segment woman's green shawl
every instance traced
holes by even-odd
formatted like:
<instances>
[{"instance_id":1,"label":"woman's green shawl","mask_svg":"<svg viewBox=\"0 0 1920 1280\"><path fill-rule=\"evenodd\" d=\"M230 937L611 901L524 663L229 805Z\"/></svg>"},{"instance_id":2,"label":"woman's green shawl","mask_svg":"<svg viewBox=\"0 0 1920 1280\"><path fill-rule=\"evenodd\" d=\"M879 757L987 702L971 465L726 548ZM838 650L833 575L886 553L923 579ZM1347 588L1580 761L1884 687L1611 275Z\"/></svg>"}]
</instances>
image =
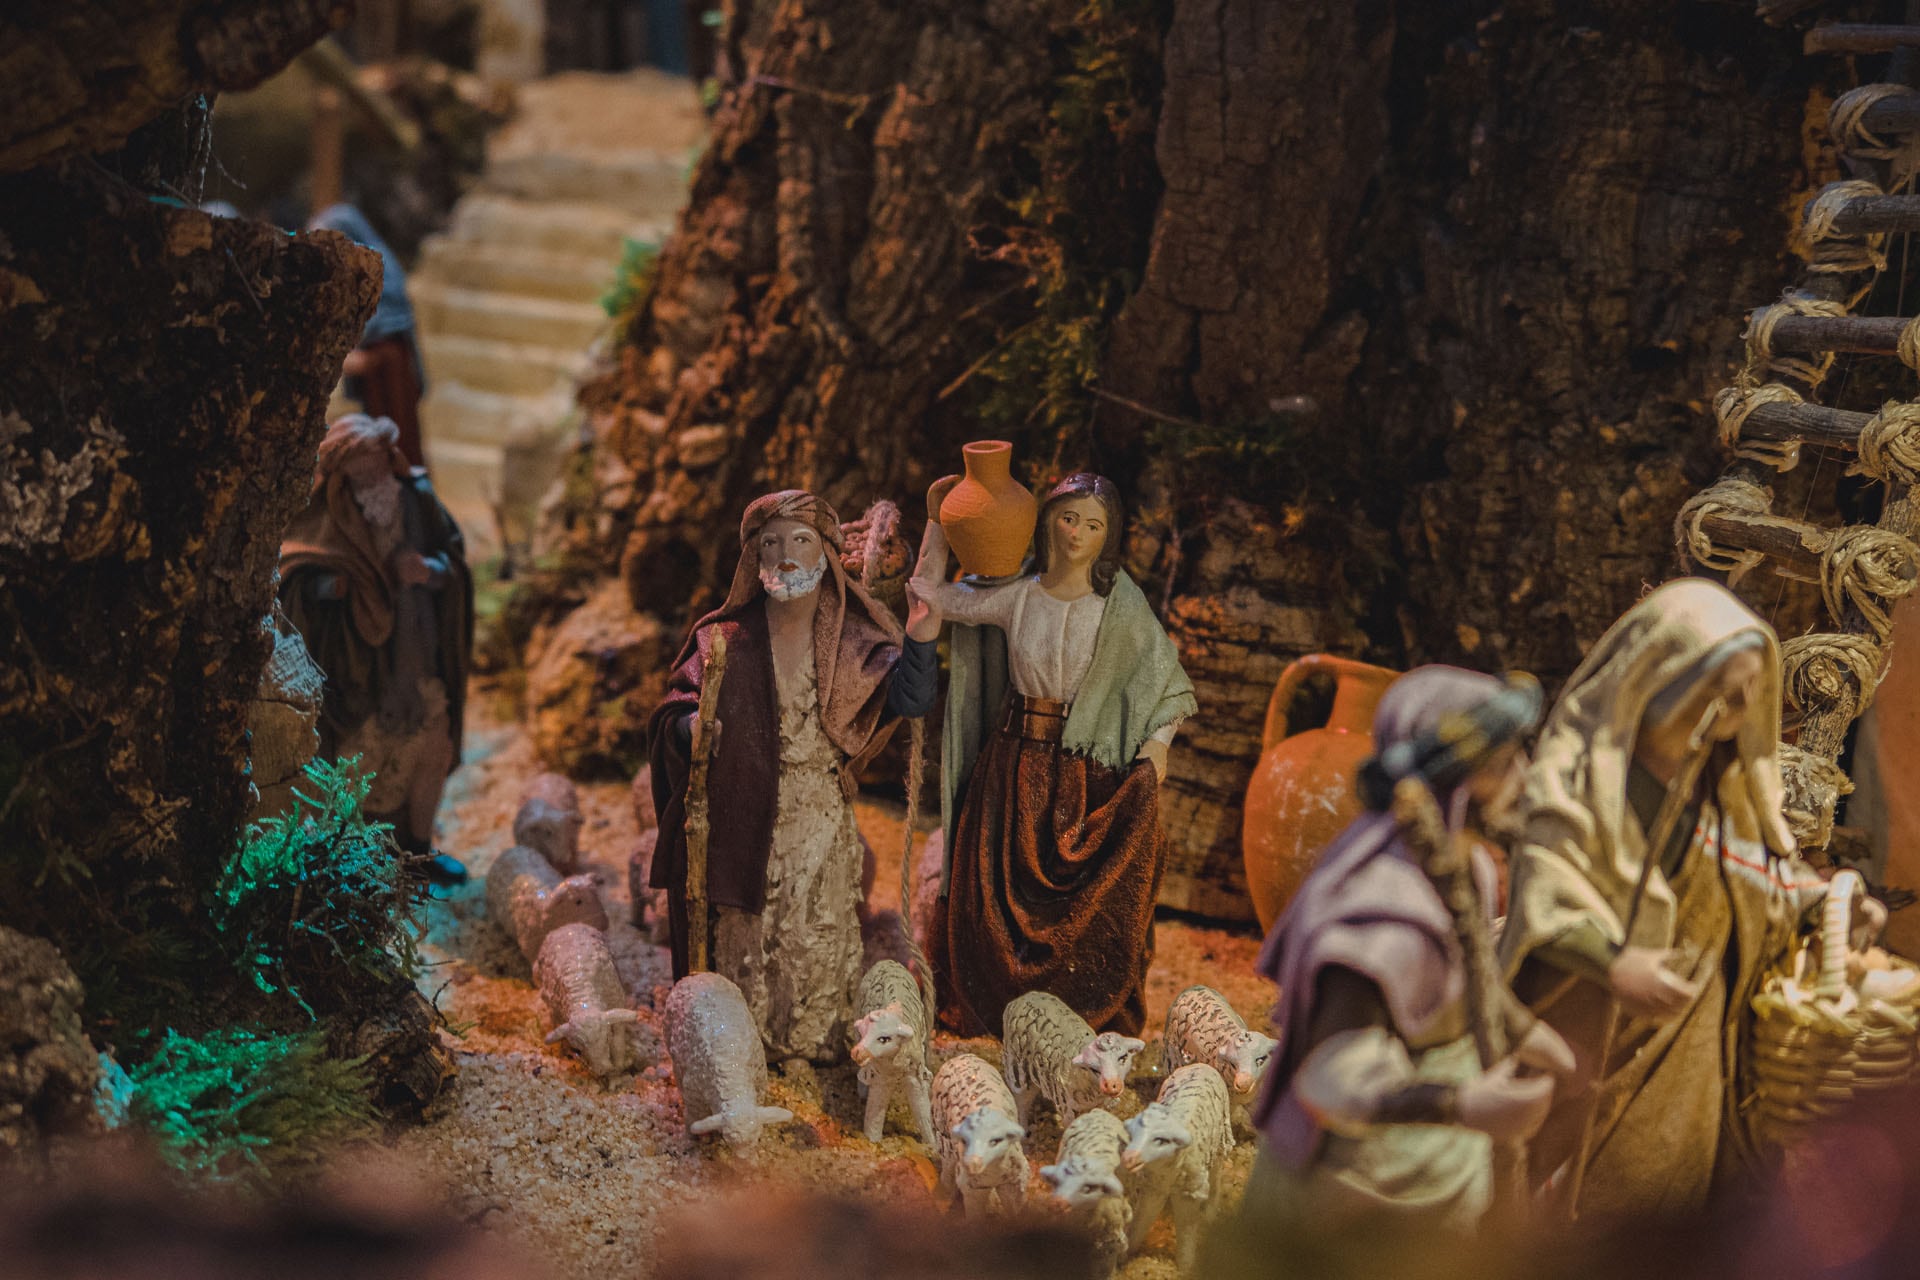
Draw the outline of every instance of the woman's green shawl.
<instances>
[{"instance_id":1,"label":"woman's green shawl","mask_svg":"<svg viewBox=\"0 0 1920 1280\"><path fill-rule=\"evenodd\" d=\"M1064 727L1062 747L1115 770L1129 767L1150 735L1170 723L1196 714L1199 707L1174 645L1160 625L1142 591L1123 570L1117 573L1097 633L1092 661ZM944 894L951 869L951 852L961 796L983 743L995 728L1009 686L1007 636L998 626L953 624L949 629L949 683L942 742L942 817L948 854L941 882Z\"/></svg>"}]
</instances>

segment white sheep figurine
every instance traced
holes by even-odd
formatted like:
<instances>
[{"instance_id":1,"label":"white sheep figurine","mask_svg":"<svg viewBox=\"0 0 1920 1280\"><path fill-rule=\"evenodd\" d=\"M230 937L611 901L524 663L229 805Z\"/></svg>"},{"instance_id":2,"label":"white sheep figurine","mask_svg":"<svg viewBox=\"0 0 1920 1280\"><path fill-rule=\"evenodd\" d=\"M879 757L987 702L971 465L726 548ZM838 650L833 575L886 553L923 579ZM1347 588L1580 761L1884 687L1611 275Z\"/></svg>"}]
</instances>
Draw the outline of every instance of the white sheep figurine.
<instances>
[{"instance_id":1,"label":"white sheep figurine","mask_svg":"<svg viewBox=\"0 0 1920 1280\"><path fill-rule=\"evenodd\" d=\"M549 772L538 775L530 785L513 822L514 844L531 848L543 855L554 868L568 875L579 868L578 840L583 818L574 786L564 775Z\"/></svg>"},{"instance_id":2,"label":"white sheep figurine","mask_svg":"<svg viewBox=\"0 0 1920 1280\"><path fill-rule=\"evenodd\" d=\"M1112 1032L1095 1033L1090 1025L1059 998L1045 992L1029 992L1008 1003L1003 1015L1003 1060L1007 1082L1017 1098L1019 1123L1028 1124L1035 1097L1045 1097L1057 1111L1064 1128L1086 1110L1113 1105L1123 1094L1134 1059L1145 1047L1144 1041Z\"/></svg>"},{"instance_id":3,"label":"white sheep figurine","mask_svg":"<svg viewBox=\"0 0 1920 1280\"><path fill-rule=\"evenodd\" d=\"M998 1071L976 1055L960 1054L947 1061L936 1074L931 1085L931 1113L940 1163L939 1196L949 1200L957 1196L968 1216L1011 1214L1024 1205L1029 1167L1022 1144L1026 1129L1014 1119L1014 1097Z\"/></svg>"},{"instance_id":4,"label":"white sheep figurine","mask_svg":"<svg viewBox=\"0 0 1920 1280\"><path fill-rule=\"evenodd\" d=\"M862 1012L851 1028L856 1039L850 1055L858 1070L858 1086L865 1101L864 1132L869 1141L880 1142L890 1101L898 1095L906 1098L923 1141L934 1146L929 1094L931 1021L918 985L909 970L896 960L880 960L867 971L858 987L857 1006Z\"/></svg>"},{"instance_id":5,"label":"white sheep figurine","mask_svg":"<svg viewBox=\"0 0 1920 1280\"><path fill-rule=\"evenodd\" d=\"M486 895L488 917L514 937L525 958L532 962L548 934L564 924L581 923L603 931L609 922L591 877L582 874L563 878L539 852L516 844L499 855L487 874Z\"/></svg>"},{"instance_id":6,"label":"white sheep figurine","mask_svg":"<svg viewBox=\"0 0 1920 1280\"><path fill-rule=\"evenodd\" d=\"M566 924L547 934L532 970L553 1028L546 1038L548 1044L562 1042L580 1058L592 1074L601 1079L635 1069L639 1064L637 1015L630 1006L628 994L619 978L604 934L586 924Z\"/></svg>"},{"instance_id":7,"label":"white sheep figurine","mask_svg":"<svg viewBox=\"0 0 1920 1280\"><path fill-rule=\"evenodd\" d=\"M1077 1117L1063 1133L1055 1163L1039 1169L1041 1177L1051 1186L1053 1198L1066 1210L1070 1223L1090 1240L1098 1266L1097 1275L1110 1277L1128 1253L1132 1209L1121 1172L1121 1160L1129 1139L1123 1122L1111 1112L1096 1108Z\"/></svg>"},{"instance_id":8,"label":"white sheep figurine","mask_svg":"<svg viewBox=\"0 0 1920 1280\"><path fill-rule=\"evenodd\" d=\"M1129 1248L1138 1251L1161 1211L1170 1209L1176 1228L1176 1263L1183 1273L1192 1273L1200 1238L1219 1188L1222 1162L1233 1145L1227 1088L1219 1073L1210 1066L1194 1062L1167 1075L1156 1100L1126 1123L1128 1141L1121 1163L1133 1181Z\"/></svg>"},{"instance_id":9,"label":"white sheep figurine","mask_svg":"<svg viewBox=\"0 0 1920 1280\"><path fill-rule=\"evenodd\" d=\"M1247 1113L1278 1041L1248 1028L1241 1017L1218 992L1204 985L1194 985L1181 992L1169 1006L1164 1033L1165 1066L1169 1072L1195 1062L1213 1066L1226 1084L1235 1121L1245 1125Z\"/></svg>"},{"instance_id":10,"label":"white sheep figurine","mask_svg":"<svg viewBox=\"0 0 1920 1280\"><path fill-rule=\"evenodd\" d=\"M718 1132L733 1150L745 1152L758 1141L765 1126L794 1119L788 1109L760 1104L767 1084L765 1053L756 1023L739 988L719 974L694 972L673 985L664 1009L666 1042L681 1096L687 1133L695 1137Z\"/></svg>"}]
</instances>

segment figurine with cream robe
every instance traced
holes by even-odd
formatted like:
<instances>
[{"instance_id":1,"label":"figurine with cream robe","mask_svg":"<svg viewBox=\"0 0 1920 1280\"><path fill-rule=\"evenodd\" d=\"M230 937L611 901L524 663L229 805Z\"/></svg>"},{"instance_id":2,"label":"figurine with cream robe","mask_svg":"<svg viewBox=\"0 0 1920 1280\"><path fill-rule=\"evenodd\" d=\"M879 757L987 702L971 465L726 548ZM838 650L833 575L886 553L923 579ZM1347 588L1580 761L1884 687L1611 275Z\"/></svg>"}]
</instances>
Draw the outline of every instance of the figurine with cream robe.
<instances>
[{"instance_id":1,"label":"figurine with cream robe","mask_svg":"<svg viewBox=\"0 0 1920 1280\"><path fill-rule=\"evenodd\" d=\"M1198 710L1189 680L1144 595L1119 565L1125 517L1118 491L1106 478L1079 472L1057 484L1042 502L1030 569L1007 579L947 581L948 544L937 516L954 478L934 485L921 559L908 591L915 604L908 635L930 643L945 618L954 621L942 765L947 837L945 960L949 1020L998 1032L1005 1004L1030 990L1056 994L1097 1029L1137 1034L1145 1021L1144 981L1152 950L1152 919L1167 848L1156 793L1179 722Z\"/></svg>"},{"instance_id":2,"label":"figurine with cream robe","mask_svg":"<svg viewBox=\"0 0 1920 1280\"><path fill-rule=\"evenodd\" d=\"M1535 1181L1553 1179L1564 1210L1577 1213L1692 1212L1749 1151L1739 1112L1748 1089L1741 1052L1758 983L1791 945L1827 886L1798 856L1784 818L1779 762L1780 658L1774 631L1726 588L1705 579L1682 579L1655 590L1615 623L1575 671L1546 722L1528 780L1526 829L1515 850L1502 958L1517 993L1563 1033L1580 1060L1577 1081L1559 1098L1533 1149ZM1885 909L1868 899L1864 929L1877 932ZM1664 847L1650 848L1664 825Z\"/></svg>"},{"instance_id":3,"label":"figurine with cream robe","mask_svg":"<svg viewBox=\"0 0 1920 1280\"><path fill-rule=\"evenodd\" d=\"M791 489L752 502L741 523L741 556L725 603L693 627L650 725L651 783L660 822L650 883L668 891L675 977L688 971L690 928L708 928L714 969L741 988L771 1058L828 1062L845 1056L855 994L863 969L859 918L863 850L851 803L857 769L883 747L896 716L925 714L927 705L894 704L894 672L903 655L900 623L843 571L839 519L825 500ZM728 641L708 772L710 823L705 894L713 913L705 924L688 920L686 812L695 716L715 636ZM932 645L908 646L912 661L931 666Z\"/></svg>"},{"instance_id":4,"label":"figurine with cream robe","mask_svg":"<svg viewBox=\"0 0 1920 1280\"><path fill-rule=\"evenodd\" d=\"M1324 1224L1378 1214L1404 1223L1465 1233L1479 1225L1495 1195L1495 1142L1529 1138L1548 1115L1556 1075L1572 1071L1572 1053L1557 1034L1525 1013L1502 985L1489 948L1481 950L1489 990L1469 991L1476 977L1459 935L1467 928L1434 885L1422 855L1380 796L1369 796L1370 808L1329 844L1265 942L1257 966L1281 991L1273 1021L1280 1037L1252 1114L1261 1135L1261 1153L1247 1193L1249 1210L1304 1217ZM1490 846L1518 796L1525 760L1519 741L1539 718L1539 688L1450 667L1429 665L1409 672L1389 686L1375 713L1373 770L1426 743L1479 742L1473 755L1417 773L1428 783L1456 847L1465 849L1479 931L1491 927L1498 881ZM1480 1059L1474 1014L1502 1021L1497 1041L1510 1055L1488 1066Z\"/></svg>"}]
</instances>

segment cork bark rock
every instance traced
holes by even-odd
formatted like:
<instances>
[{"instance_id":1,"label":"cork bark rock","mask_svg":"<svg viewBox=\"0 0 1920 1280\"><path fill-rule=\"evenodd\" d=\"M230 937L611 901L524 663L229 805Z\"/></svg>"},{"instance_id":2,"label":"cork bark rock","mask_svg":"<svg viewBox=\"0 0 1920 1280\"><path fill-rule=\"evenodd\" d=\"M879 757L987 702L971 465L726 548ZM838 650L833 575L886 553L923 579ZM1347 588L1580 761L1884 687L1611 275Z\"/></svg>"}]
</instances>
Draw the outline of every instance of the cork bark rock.
<instances>
[{"instance_id":1,"label":"cork bark rock","mask_svg":"<svg viewBox=\"0 0 1920 1280\"><path fill-rule=\"evenodd\" d=\"M99 1057L82 1028L80 1012L84 994L80 983L52 944L0 926L0 1045L6 1049L0 1056L0 1160L41 1147L49 1138L92 1132L100 1127L94 1113L92 1096L101 1076Z\"/></svg>"}]
</instances>

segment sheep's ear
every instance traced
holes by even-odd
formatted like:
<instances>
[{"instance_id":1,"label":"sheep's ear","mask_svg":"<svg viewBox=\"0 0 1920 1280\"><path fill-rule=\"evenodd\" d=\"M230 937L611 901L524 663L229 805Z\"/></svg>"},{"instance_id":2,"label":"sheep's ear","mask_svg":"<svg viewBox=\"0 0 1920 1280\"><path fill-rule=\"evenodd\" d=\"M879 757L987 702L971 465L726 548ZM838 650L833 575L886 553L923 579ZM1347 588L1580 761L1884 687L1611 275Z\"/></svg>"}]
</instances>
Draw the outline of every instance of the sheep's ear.
<instances>
[{"instance_id":1,"label":"sheep's ear","mask_svg":"<svg viewBox=\"0 0 1920 1280\"><path fill-rule=\"evenodd\" d=\"M1109 1196L1122 1197L1125 1193L1123 1185L1117 1177L1109 1175L1100 1184Z\"/></svg>"},{"instance_id":2,"label":"sheep's ear","mask_svg":"<svg viewBox=\"0 0 1920 1280\"><path fill-rule=\"evenodd\" d=\"M765 1124L774 1124L790 1122L794 1119L793 1113L785 1108L774 1106L762 1106L757 1109L757 1114L760 1121Z\"/></svg>"},{"instance_id":3,"label":"sheep's ear","mask_svg":"<svg viewBox=\"0 0 1920 1280\"><path fill-rule=\"evenodd\" d=\"M721 1128L725 1118L717 1113L694 1122L688 1126L688 1132L692 1135L698 1136L717 1132Z\"/></svg>"},{"instance_id":4,"label":"sheep's ear","mask_svg":"<svg viewBox=\"0 0 1920 1280\"><path fill-rule=\"evenodd\" d=\"M573 1029L572 1021L568 1021L557 1026L545 1036L544 1043L551 1045L562 1041Z\"/></svg>"},{"instance_id":5,"label":"sheep's ear","mask_svg":"<svg viewBox=\"0 0 1920 1280\"><path fill-rule=\"evenodd\" d=\"M1074 1065L1083 1066L1097 1071L1100 1067L1099 1049L1097 1041L1090 1041L1079 1052L1072 1061Z\"/></svg>"},{"instance_id":6,"label":"sheep's ear","mask_svg":"<svg viewBox=\"0 0 1920 1280\"><path fill-rule=\"evenodd\" d=\"M1060 1165L1046 1165L1039 1169L1040 1176L1051 1186L1057 1189L1064 1175L1064 1171Z\"/></svg>"},{"instance_id":7,"label":"sheep's ear","mask_svg":"<svg viewBox=\"0 0 1920 1280\"><path fill-rule=\"evenodd\" d=\"M1144 1051L1147 1046L1145 1041L1140 1039L1127 1037L1121 1042L1127 1047L1129 1051L1136 1054Z\"/></svg>"}]
</instances>

